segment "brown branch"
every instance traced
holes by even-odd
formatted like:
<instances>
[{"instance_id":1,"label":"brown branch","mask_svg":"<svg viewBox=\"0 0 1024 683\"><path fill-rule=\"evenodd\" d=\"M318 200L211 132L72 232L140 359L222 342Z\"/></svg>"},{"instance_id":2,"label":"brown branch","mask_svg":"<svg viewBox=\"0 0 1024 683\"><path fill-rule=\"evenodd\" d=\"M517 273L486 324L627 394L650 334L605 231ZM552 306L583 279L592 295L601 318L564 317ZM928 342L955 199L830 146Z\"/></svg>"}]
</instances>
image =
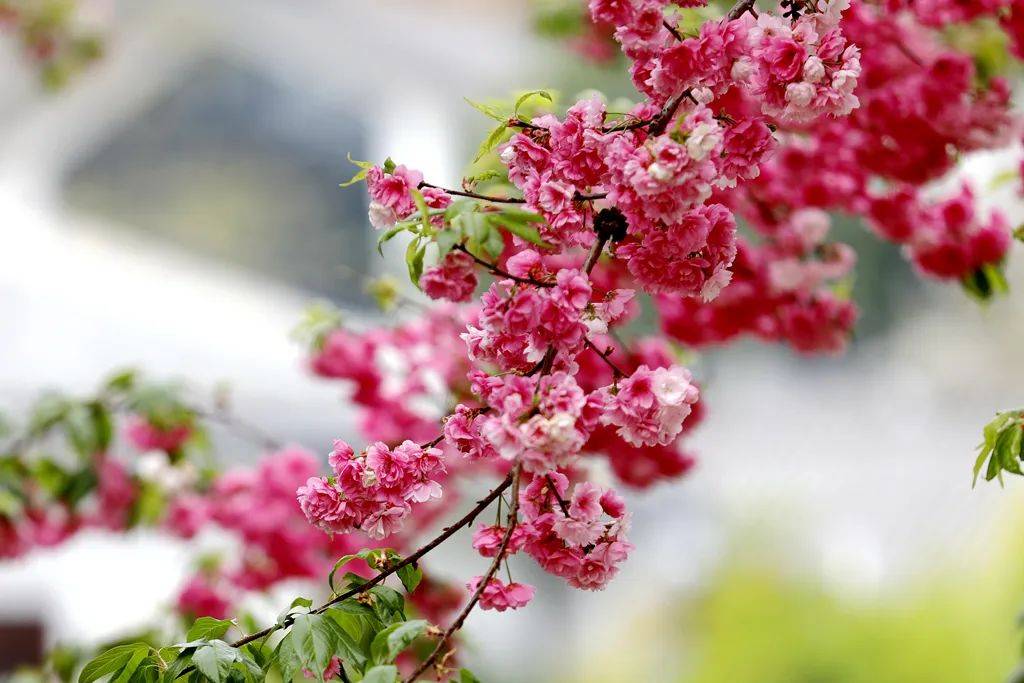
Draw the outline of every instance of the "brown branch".
<instances>
[{"instance_id":1,"label":"brown branch","mask_svg":"<svg viewBox=\"0 0 1024 683\"><path fill-rule=\"evenodd\" d=\"M744 14L749 11L749 12L754 13L754 8L755 0L739 0L730 10L727 15L727 18L731 21L739 19Z\"/></svg>"},{"instance_id":2,"label":"brown branch","mask_svg":"<svg viewBox=\"0 0 1024 683\"><path fill-rule=\"evenodd\" d=\"M337 603L365 592L382 582L389 576L406 566L413 565L420 559L464 527L472 523L481 511L487 507L503 493L509 486L518 481L518 467L510 471L502 482L475 505L469 512L457 521L443 530L439 535L416 551L399 562L382 571L369 580L338 595L310 612L314 614L322 613ZM287 623L276 624L242 638L232 643L232 647L238 647L262 638L288 625Z\"/></svg>"},{"instance_id":3,"label":"brown branch","mask_svg":"<svg viewBox=\"0 0 1024 683\"><path fill-rule=\"evenodd\" d=\"M497 203L521 204L526 203L524 199L520 198L491 196L469 191L463 191L446 188L423 181L419 183L418 187L423 188L425 187L439 189L449 194L459 196Z\"/></svg>"},{"instance_id":4,"label":"brown branch","mask_svg":"<svg viewBox=\"0 0 1024 683\"><path fill-rule=\"evenodd\" d=\"M471 252L462 244L455 244L452 249L460 251L470 256L476 263L484 268L493 275L505 279L510 279L518 283L531 285L544 288L550 288L555 286L555 283L545 282L531 278L525 278L513 275L502 269L495 264L484 260L480 258Z\"/></svg>"},{"instance_id":5,"label":"brown branch","mask_svg":"<svg viewBox=\"0 0 1024 683\"><path fill-rule=\"evenodd\" d=\"M584 264L583 269L585 273L589 275L595 266L609 238L609 235L598 235L597 240L593 246Z\"/></svg>"},{"instance_id":6,"label":"brown branch","mask_svg":"<svg viewBox=\"0 0 1024 683\"><path fill-rule=\"evenodd\" d=\"M670 24L667 20L663 20L663 25L673 36L677 40L681 42L683 41L683 35L678 31L677 27Z\"/></svg>"},{"instance_id":7,"label":"brown branch","mask_svg":"<svg viewBox=\"0 0 1024 683\"><path fill-rule=\"evenodd\" d=\"M557 501L561 510L566 517L570 516L567 502L560 495L554 482L549 473L545 474L545 479L549 487L552 494L553 494Z\"/></svg>"},{"instance_id":8,"label":"brown branch","mask_svg":"<svg viewBox=\"0 0 1024 683\"><path fill-rule=\"evenodd\" d=\"M595 344L588 338L584 338L584 345L592 350L610 367L617 378L625 377L626 373L621 370L609 357L614 348L609 347L607 351L603 352L599 350Z\"/></svg>"},{"instance_id":9,"label":"brown branch","mask_svg":"<svg viewBox=\"0 0 1024 683\"><path fill-rule=\"evenodd\" d=\"M497 552L488 569L482 578L469 601L456 618L443 633L433 651L417 668L410 676L405 679L405 683L411 683L417 680L440 656L454 633L460 629L479 600L483 592L499 568L505 554L518 521L519 493L519 487L522 469L522 463L518 462L510 474L512 481L511 503L507 519L508 525Z\"/></svg>"}]
</instances>

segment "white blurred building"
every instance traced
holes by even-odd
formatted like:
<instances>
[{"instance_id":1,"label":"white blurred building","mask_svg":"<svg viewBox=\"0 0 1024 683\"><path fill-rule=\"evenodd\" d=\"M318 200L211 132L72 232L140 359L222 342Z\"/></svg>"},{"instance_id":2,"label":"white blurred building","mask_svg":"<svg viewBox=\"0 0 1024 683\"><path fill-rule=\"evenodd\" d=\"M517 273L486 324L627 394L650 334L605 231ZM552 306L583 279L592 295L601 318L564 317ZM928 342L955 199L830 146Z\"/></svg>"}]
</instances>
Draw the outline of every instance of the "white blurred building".
<instances>
[{"instance_id":1,"label":"white blurred building","mask_svg":"<svg viewBox=\"0 0 1024 683\"><path fill-rule=\"evenodd\" d=\"M108 55L60 95L44 95L12 54L0 63L0 406L21 406L45 385L85 390L110 368L134 363L156 375L188 376L205 388L224 380L233 387L235 410L284 439L322 445L353 428L336 386L313 381L301 370L301 353L286 336L311 296L340 298L360 317L355 270L370 274L391 267L374 253L359 191L336 189L351 172L344 155L373 159L390 156L453 184L483 122L461 100L547 84L523 2L181 0L110 3ZM542 581L536 604L516 614L475 613L468 625L470 655L499 680L534 680L540 672L613 665L614 640L637 613L673 591L692 591L715 565L729 532L757 517L793 530L792 562L831 583L875 596L935 562L960 562L986 549L985 537L1019 487L970 489L970 468L981 425L999 408L1024 405L1024 256L1017 246L1010 275L1013 296L981 309L952 286L928 285L896 301L901 318L889 335L874 337L844 359L796 359L784 350L749 346L710 357L706 364L710 417L695 440L702 461L690 480L633 497L635 556L605 593L576 594L519 562L524 579ZM90 539L0 569L0 613L44 606L57 638L99 639L146 618L173 593L190 555L185 547L142 536L119 542ZM458 578L477 557L461 547L444 551L439 567ZM981 183L1014 160L982 157L969 171ZM1018 221L1023 215L1011 187L995 197ZM107 552L122 553L117 570L108 568Z\"/></svg>"}]
</instances>

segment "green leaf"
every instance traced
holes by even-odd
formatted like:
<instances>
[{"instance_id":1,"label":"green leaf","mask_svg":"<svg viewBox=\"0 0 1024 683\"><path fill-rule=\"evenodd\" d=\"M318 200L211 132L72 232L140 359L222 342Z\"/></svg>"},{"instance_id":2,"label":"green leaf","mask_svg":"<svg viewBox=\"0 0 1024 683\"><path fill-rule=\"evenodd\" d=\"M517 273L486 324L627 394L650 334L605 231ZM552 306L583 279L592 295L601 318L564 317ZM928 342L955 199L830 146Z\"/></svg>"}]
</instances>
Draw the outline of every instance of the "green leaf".
<instances>
[{"instance_id":1,"label":"green leaf","mask_svg":"<svg viewBox=\"0 0 1024 683\"><path fill-rule=\"evenodd\" d=\"M488 233L483 245L484 250L494 259L498 259L504 251L505 245L504 239L500 230L492 226Z\"/></svg>"},{"instance_id":2,"label":"green leaf","mask_svg":"<svg viewBox=\"0 0 1024 683\"><path fill-rule=\"evenodd\" d=\"M382 568L382 559L389 557L398 558L397 552L390 548L364 548L355 553L342 556L334 565L328 577L329 585L335 593L334 578L336 572L350 562L356 559L362 559L372 568L377 569ZM359 582L365 581L365 578L359 576Z\"/></svg>"},{"instance_id":3,"label":"green leaf","mask_svg":"<svg viewBox=\"0 0 1024 683\"><path fill-rule=\"evenodd\" d=\"M546 100L553 105L554 100L551 94L545 90L534 90L523 94L516 101L514 107L514 115L518 118L520 108L526 101L534 97L538 97Z\"/></svg>"},{"instance_id":4,"label":"green leaf","mask_svg":"<svg viewBox=\"0 0 1024 683\"><path fill-rule=\"evenodd\" d=\"M366 161L354 160L349 153L347 156L348 161L359 167L360 170L349 180L340 184L340 187L348 187L365 179L368 173L368 170L373 167L373 163Z\"/></svg>"},{"instance_id":5,"label":"green leaf","mask_svg":"<svg viewBox=\"0 0 1024 683\"><path fill-rule=\"evenodd\" d=\"M332 622L321 615L307 614L301 614L296 616L290 632L293 638L294 645L300 657L315 672L321 672L328 664L339 647L337 628Z\"/></svg>"},{"instance_id":6,"label":"green leaf","mask_svg":"<svg viewBox=\"0 0 1024 683\"><path fill-rule=\"evenodd\" d=\"M188 641L221 639L234 624L231 620L218 619L207 616L203 616L196 620L188 630L185 637Z\"/></svg>"},{"instance_id":7,"label":"green leaf","mask_svg":"<svg viewBox=\"0 0 1024 683\"><path fill-rule=\"evenodd\" d=\"M532 222L544 222L543 217L527 212L520 212L532 218L540 219L537 221L533 221L519 220L511 218L512 214L506 213L498 214L494 214L490 219L492 223L501 229L505 230L533 244L550 249L551 245L545 242L536 228L529 224Z\"/></svg>"},{"instance_id":8,"label":"green leaf","mask_svg":"<svg viewBox=\"0 0 1024 683\"><path fill-rule=\"evenodd\" d=\"M289 681L304 668L304 662L296 646L293 633L289 632L278 644L275 653L275 658L280 669L284 681Z\"/></svg>"},{"instance_id":9,"label":"green leaf","mask_svg":"<svg viewBox=\"0 0 1024 683\"><path fill-rule=\"evenodd\" d=\"M1024 411L1005 411L1000 413L983 428L983 442L979 446L979 453L975 461L973 471L974 476L972 485L976 484L979 475L984 468L986 481L998 477L1002 482L1002 473L1005 471L1016 474L1022 474L1020 462L1024 454Z\"/></svg>"},{"instance_id":10,"label":"green leaf","mask_svg":"<svg viewBox=\"0 0 1024 683\"><path fill-rule=\"evenodd\" d=\"M458 683L482 683L472 672L465 668L461 668L459 672L459 676Z\"/></svg>"},{"instance_id":11,"label":"green leaf","mask_svg":"<svg viewBox=\"0 0 1024 683\"><path fill-rule=\"evenodd\" d=\"M406 261L408 273L411 282L419 289L419 281L424 269L424 259L427 245L418 238L411 241L408 246L406 252Z\"/></svg>"},{"instance_id":12,"label":"green leaf","mask_svg":"<svg viewBox=\"0 0 1024 683\"><path fill-rule=\"evenodd\" d=\"M147 647L146 649L136 649L117 675L111 678L110 683L127 683L136 679L136 675L148 657L149 652Z\"/></svg>"},{"instance_id":13,"label":"green leaf","mask_svg":"<svg viewBox=\"0 0 1024 683\"><path fill-rule=\"evenodd\" d=\"M148 646L142 643L132 643L113 647L100 654L87 663L81 673L79 679L79 683L90 683L103 677L120 671L137 658L139 652L144 658L149 652Z\"/></svg>"},{"instance_id":14,"label":"green leaf","mask_svg":"<svg viewBox=\"0 0 1024 683\"><path fill-rule=\"evenodd\" d=\"M468 98L464 98L465 101L478 111L492 119L503 122L504 123L508 117L502 113L499 109L493 106L471 100Z\"/></svg>"},{"instance_id":15,"label":"green leaf","mask_svg":"<svg viewBox=\"0 0 1024 683\"><path fill-rule=\"evenodd\" d=\"M450 228L439 231L435 237L435 241L437 246L439 259L442 261L455 245L459 243L462 237L457 230Z\"/></svg>"},{"instance_id":16,"label":"green leaf","mask_svg":"<svg viewBox=\"0 0 1024 683\"><path fill-rule=\"evenodd\" d=\"M375 636L370 649L372 660L379 663L390 663L418 637L424 633L430 624L424 620L413 620L393 624L384 629Z\"/></svg>"},{"instance_id":17,"label":"green leaf","mask_svg":"<svg viewBox=\"0 0 1024 683\"><path fill-rule=\"evenodd\" d=\"M412 593L422 580L423 574L422 570L410 564L398 569L397 574L407 593Z\"/></svg>"},{"instance_id":18,"label":"green leaf","mask_svg":"<svg viewBox=\"0 0 1024 683\"><path fill-rule=\"evenodd\" d=\"M403 596L396 590L388 586L378 585L370 589L369 594L373 595L376 599L373 606L376 613L384 623L392 623L398 621L405 621L405 601Z\"/></svg>"},{"instance_id":19,"label":"green leaf","mask_svg":"<svg viewBox=\"0 0 1024 683\"><path fill-rule=\"evenodd\" d=\"M1013 232L1013 236L1019 241L1024 242L1024 224L1016 228Z\"/></svg>"},{"instance_id":20,"label":"green leaf","mask_svg":"<svg viewBox=\"0 0 1024 683\"><path fill-rule=\"evenodd\" d=\"M311 599L303 597L296 597L289 606L292 608L298 607L311 608L313 603Z\"/></svg>"},{"instance_id":21,"label":"green leaf","mask_svg":"<svg viewBox=\"0 0 1024 683\"><path fill-rule=\"evenodd\" d=\"M424 237L432 233L432 227L430 221L430 211L421 192L416 189L411 189L410 192L420 215L420 225L421 233Z\"/></svg>"},{"instance_id":22,"label":"green leaf","mask_svg":"<svg viewBox=\"0 0 1024 683\"><path fill-rule=\"evenodd\" d=\"M397 668L393 665L382 665L374 667L367 671L361 683L394 683L397 679Z\"/></svg>"},{"instance_id":23,"label":"green leaf","mask_svg":"<svg viewBox=\"0 0 1024 683\"><path fill-rule=\"evenodd\" d=\"M399 224L390 228L381 234L377 242L377 249L380 256L383 256L383 244L389 241L398 234L406 230L406 226Z\"/></svg>"},{"instance_id":24,"label":"green leaf","mask_svg":"<svg viewBox=\"0 0 1024 683\"><path fill-rule=\"evenodd\" d=\"M507 128L507 123L503 121L491 131L478 148L477 153L473 160L473 164L478 162L499 144L505 133Z\"/></svg>"},{"instance_id":25,"label":"green leaf","mask_svg":"<svg viewBox=\"0 0 1024 683\"><path fill-rule=\"evenodd\" d=\"M213 683L221 683L227 680L235 662L241 661L241 655L237 649L232 647L222 640L211 640L209 644L198 648L192 656L192 661L198 671Z\"/></svg>"},{"instance_id":26,"label":"green leaf","mask_svg":"<svg viewBox=\"0 0 1024 683\"><path fill-rule=\"evenodd\" d=\"M109 391L121 393L130 390L136 383L138 375L138 371L133 368L129 368L117 371L107 378L104 384L104 388Z\"/></svg>"}]
</instances>

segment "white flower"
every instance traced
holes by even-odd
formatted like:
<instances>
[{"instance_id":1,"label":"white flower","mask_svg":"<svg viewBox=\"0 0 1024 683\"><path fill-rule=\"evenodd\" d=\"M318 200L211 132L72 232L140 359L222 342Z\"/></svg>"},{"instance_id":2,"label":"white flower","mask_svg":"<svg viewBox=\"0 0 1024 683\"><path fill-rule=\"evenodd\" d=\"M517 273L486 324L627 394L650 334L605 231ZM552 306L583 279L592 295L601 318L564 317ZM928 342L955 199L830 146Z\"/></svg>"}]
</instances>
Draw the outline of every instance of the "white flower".
<instances>
[{"instance_id":1,"label":"white flower","mask_svg":"<svg viewBox=\"0 0 1024 683\"><path fill-rule=\"evenodd\" d=\"M686 369L679 366L672 366L668 368L659 368L653 371L652 384L652 391L659 402L664 406L677 406L686 403L691 403L696 400L697 390L690 382L691 376Z\"/></svg>"},{"instance_id":2,"label":"white flower","mask_svg":"<svg viewBox=\"0 0 1024 683\"><path fill-rule=\"evenodd\" d=\"M705 158L721 141L721 133L717 124L707 122L697 125L689 135L686 142L687 153L694 160L699 161Z\"/></svg>"},{"instance_id":3,"label":"white flower","mask_svg":"<svg viewBox=\"0 0 1024 683\"><path fill-rule=\"evenodd\" d=\"M796 107L802 108L808 106L813 98L816 91L814 85L804 82L798 82L796 83L790 83L786 88L786 101Z\"/></svg>"},{"instance_id":4,"label":"white flower","mask_svg":"<svg viewBox=\"0 0 1024 683\"><path fill-rule=\"evenodd\" d=\"M731 78L736 81L746 81L752 74L754 70L752 62L748 58L744 57L734 62L730 72Z\"/></svg>"},{"instance_id":5,"label":"white flower","mask_svg":"<svg viewBox=\"0 0 1024 683\"><path fill-rule=\"evenodd\" d=\"M397 221L397 215L393 209L373 200L370 204L368 214L370 223L376 230L385 229L393 227Z\"/></svg>"},{"instance_id":6,"label":"white flower","mask_svg":"<svg viewBox=\"0 0 1024 683\"><path fill-rule=\"evenodd\" d=\"M505 146L500 153L499 157L503 164L507 166L511 165L515 158L515 151L512 145L510 144Z\"/></svg>"},{"instance_id":7,"label":"white flower","mask_svg":"<svg viewBox=\"0 0 1024 683\"><path fill-rule=\"evenodd\" d=\"M664 166L656 162L648 167L647 171L651 178L663 182L670 180L672 178L672 174L670 170Z\"/></svg>"},{"instance_id":8,"label":"white flower","mask_svg":"<svg viewBox=\"0 0 1024 683\"><path fill-rule=\"evenodd\" d=\"M732 272L726 268L721 268L714 273L711 277L706 280L701 290L700 294L702 301L709 302L716 298L725 287L731 282Z\"/></svg>"},{"instance_id":9,"label":"white flower","mask_svg":"<svg viewBox=\"0 0 1024 683\"><path fill-rule=\"evenodd\" d=\"M825 76L825 68L821 59L816 56L810 56L805 62L803 66L803 79L809 83L817 83Z\"/></svg>"},{"instance_id":10,"label":"white flower","mask_svg":"<svg viewBox=\"0 0 1024 683\"><path fill-rule=\"evenodd\" d=\"M710 88L703 86L699 86L691 89L691 95L697 102L705 105L710 103L714 98L714 93Z\"/></svg>"}]
</instances>

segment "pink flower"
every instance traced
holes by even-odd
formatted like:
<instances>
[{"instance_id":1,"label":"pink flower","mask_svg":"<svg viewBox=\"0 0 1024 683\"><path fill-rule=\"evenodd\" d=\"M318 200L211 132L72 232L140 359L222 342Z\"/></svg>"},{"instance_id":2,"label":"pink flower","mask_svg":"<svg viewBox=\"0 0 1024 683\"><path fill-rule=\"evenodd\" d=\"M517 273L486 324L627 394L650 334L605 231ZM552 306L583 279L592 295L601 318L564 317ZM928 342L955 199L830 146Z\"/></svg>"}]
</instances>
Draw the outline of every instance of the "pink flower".
<instances>
[{"instance_id":1,"label":"pink flower","mask_svg":"<svg viewBox=\"0 0 1024 683\"><path fill-rule=\"evenodd\" d=\"M338 531L339 523L344 517L343 494L338 488L319 477L310 477L304 486L300 487L296 493L300 507L310 523L327 532Z\"/></svg>"},{"instance_id":2,"label":"pink flower","mask_svg":"<svg viewBox=\"0 0 1024 683\"><path fill-rule=\"evenodd\" d=\"M502 612L508 609L517 609L526 605L534 598L535 590L531 585L513 582L506 585L496 578L491 578L480 595L479 604L481 608L487 610L492 609ZM481 575L470 580L466 585L471 592L475 592L483 579Z\"/></svg>"},{"instance_id":3,"label":"pink flower","mask_svg":"<svg viewBox=\"0 0 1024 683\"><path fill-rule=\"evenodd\" d=\"M446 299L453 302L460 302L469 301L478 283L473 259L467 254L460 251L450 251L440 264L426 269L420 278L419 284L422 290L430 297L434 299Z\"/></svg>"},{"instance_id":4,"label":"pink flower","mask_svg":"<svg viewBox=\"0 0 1024 683\"><path fill-rule=\"evenodd\" d=\"M416 208L412 195L412 190L417 189L423 178L420 172L408 169L403 165L398 165L390 174L376 166L369 169L366 178L368 188L371 198L381 207L393 210L398 219L403 219L415 212ZM375 210L379 215L383 208L379 208Z\"/></svg>"},{"instance_id":5,"label":"pink flower","mask_svg":"<svg viewBox=\"0 0 1024 683\"><path fill-rule=\"evenodd\" d=\"M185 586L179 594L177 601L177 607L178 611L193 618L203 616L208 616L219 619L228 618L232 602L221 589L213 585L200 575L195 575Z\"/></svg>"},{"instance_id":6,"label":"pink flower","mask_svg":"<svg viewBox=\"0 0 1024 683\"><path fill-rule=\"evenodd\" d=\"M138 450L161 450L169 452L178 450L190 436L192 431L190 425L182 424L171 427L162 427L155 425L141 415L131 415L125 419L124 432L125 436Z\"/></svg>"}]
</instances>

